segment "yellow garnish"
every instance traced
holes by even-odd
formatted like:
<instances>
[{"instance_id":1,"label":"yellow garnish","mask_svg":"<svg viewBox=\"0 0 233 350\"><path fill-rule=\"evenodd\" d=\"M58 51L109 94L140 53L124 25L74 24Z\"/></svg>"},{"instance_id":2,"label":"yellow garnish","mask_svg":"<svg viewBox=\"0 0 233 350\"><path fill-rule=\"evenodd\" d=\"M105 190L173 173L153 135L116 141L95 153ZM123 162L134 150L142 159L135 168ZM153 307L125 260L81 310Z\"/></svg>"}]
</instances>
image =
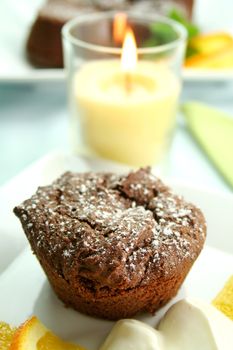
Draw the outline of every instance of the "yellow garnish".
<instances>
[{"instance_id":1,"label":"yellow garnish","mask_svg":"<svg viewBox=\"0 0 233 350\"><path fill-rule=\"evenodd\" d=\"M12 338L15 332L15 329L11 327L10 326L9 324L2 322L0 322L0 349L3 350L8 350L12 340Z\"/></svg>"},{"instance_id":2,"label":"yellow garnish","mask_svg":"<svg viewBox=\"0 0 233 350\"><path fill-rule=\"evenodd\" d=\"M231 46L226 48L222 50L212 54L207 55L203 54L198 54L186 59L185 63L185 67L194 68L199 68L220 69L226 69L233 68L233 45Z\"/></svg>"},{"instance_id":3,"label":"yellow garnish","mask_svg":"<svg viewBox=\"0 0 233 350\"><path fill-rule=\"evenodd\" d=\"M77 345L66 343L56 336L51 332L34 316L19 327L15 333L13 337L11 345L9 350L85 350L85 349Z\"/></svg>"},{"instance_id":4,"label":"yellow garnish","mask_svg":"<svg viewBox=\"0 0 233 350\"><path fill-rule=\"evenodd\" d=\"M221 32L215 33L205 34L197 36L190 40L189 47L197 53L189 57L185 61L185 66L191 68L199 68L222 69L226 69L233 68L233 36L227 33Z\"/></svg>"},{"instance_id":5,"label":"yellow garnish","mask_svg":"<svg viewBox=\"0 0 233 350\"><path fill-rule=\"evenodd\" d=\"M51 332L47 332L37 343L37 350L52 350L50 349L57 350L85 350L85 349L77 345L72 344L67 342L62 341L62 340L52 333Z\"/></svg>"},{"instance_id":6,"label":"yellow garnish","mask_svg":"<svg viewBox=\"0 0 233 350\"><path fill-rule=\"evenodd\" d=\"M233 274L226 283L223 288L212 302L213 305L231 319L233 320Z\"/></svg>"},{"instance_id":7,"label":"yellow garnish","mask_svg":"<svg viewBox=\"0 0 233 350\"><path fill-rule=\"evenodd\" d=\"M201 54L212 54L224 49L229 46L233 45L233 38L230 34L223 32L215 32L217 33L202 34L194 37L190 40L189 44L190 46Z\"/></svg>"}]
</instances>

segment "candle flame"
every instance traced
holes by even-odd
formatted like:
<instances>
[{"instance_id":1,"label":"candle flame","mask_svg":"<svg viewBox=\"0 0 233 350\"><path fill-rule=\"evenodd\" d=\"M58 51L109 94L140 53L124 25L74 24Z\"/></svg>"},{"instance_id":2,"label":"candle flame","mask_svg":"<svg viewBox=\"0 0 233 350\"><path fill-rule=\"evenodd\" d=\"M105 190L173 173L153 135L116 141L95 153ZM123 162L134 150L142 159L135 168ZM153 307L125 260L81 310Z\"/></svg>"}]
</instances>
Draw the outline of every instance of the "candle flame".
<instances>
[{"instance_id":1,"label":"candle flame","mask_svg":"<svg viewBox=\"0 0 233 350\"><path fill-rule=\"evenodd\" d=\"M121 12L116 14L114 19L113 26L113 38L115 43L118 44L122 45L124 39L127 26L127 17L126 13Z\"/></svg>"},{"instance_id":2,"label":"candle flame","mask_svg":"<svg viewBox=\"0 0 233 350\"><path fill-rule=\"evenodd\" d=\"M135 70L137 63L137 50L136 41L133 32L131 28L127 28L123 44L122 50L121 63L121 67L124 72L129 73Z\"/></svg>"}]
</instances>

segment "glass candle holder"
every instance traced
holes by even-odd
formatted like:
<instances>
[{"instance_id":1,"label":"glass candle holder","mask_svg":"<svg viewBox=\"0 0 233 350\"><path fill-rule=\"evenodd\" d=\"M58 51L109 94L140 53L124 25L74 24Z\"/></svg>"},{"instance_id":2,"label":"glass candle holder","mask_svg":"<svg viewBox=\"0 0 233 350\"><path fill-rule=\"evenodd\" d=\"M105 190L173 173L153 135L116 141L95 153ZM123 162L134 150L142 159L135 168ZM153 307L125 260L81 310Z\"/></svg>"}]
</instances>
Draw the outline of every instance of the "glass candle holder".
<instances>
[{"instance_id":1,"label":"glass candle holder","mask_svg":"<svg viewBox=\"0 0 233 350\"><path fill-rule=\"evenodd\" d=\"M68 76L68 91L71 119L70 123L72 144L75 152L105 158L134 166L156 165L161 159L167 149L176 122L176 110L181 88L181 70L185 48L186 36L186 31L181 25L173 21L157 15L128 12L123 13L109 12L99 12L86 14L67 23L62 29L64 60Z\"/></svg>"}]
</instances>

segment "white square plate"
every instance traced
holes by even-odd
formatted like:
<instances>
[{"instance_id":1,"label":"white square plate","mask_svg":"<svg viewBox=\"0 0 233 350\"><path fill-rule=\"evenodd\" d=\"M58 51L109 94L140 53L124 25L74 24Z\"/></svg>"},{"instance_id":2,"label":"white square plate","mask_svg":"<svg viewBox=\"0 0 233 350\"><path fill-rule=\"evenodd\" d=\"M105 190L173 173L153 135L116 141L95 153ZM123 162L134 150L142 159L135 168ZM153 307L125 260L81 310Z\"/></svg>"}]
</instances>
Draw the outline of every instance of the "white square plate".
<instances>
[{"instance_id":1,"label":"white square plate","mask_svg":"<svg viewBox=\"0 0 233 350\"><path fill-rule=\"evenodd\" d=\"M64 338L72 341L76 341L91 350L97 349L100 344L113 325L113 322L95 319L66 308L56 297L52 291L36 259L32 254L25 239L19 222L12 213L12 208L33 193L38 185L42 185L50 182L67 169L79 171L98 170L109 170L113 168L112 164L67 156L60 154L52 154L39 161L2 188L0 194L0 265L1 269L0 282L0 319L17 325L35 313L45 325ZM233 219L232 215L233 205L233 196L214 193L209 193L204 190L199 190L186 185L173 184L174 190L184 195L186 199L192 201L201 207L206 217L208 226L208 245L204 249L190 272L177 297L153 317L147 314L138 318L154 326L171 303L185 296L191 296L198 297L210 302L221 288L226 280L233 272ZM10 263L15 256L14 262ZM115 170L119 169L115 165Z\"/></svg>"}]
</instances>

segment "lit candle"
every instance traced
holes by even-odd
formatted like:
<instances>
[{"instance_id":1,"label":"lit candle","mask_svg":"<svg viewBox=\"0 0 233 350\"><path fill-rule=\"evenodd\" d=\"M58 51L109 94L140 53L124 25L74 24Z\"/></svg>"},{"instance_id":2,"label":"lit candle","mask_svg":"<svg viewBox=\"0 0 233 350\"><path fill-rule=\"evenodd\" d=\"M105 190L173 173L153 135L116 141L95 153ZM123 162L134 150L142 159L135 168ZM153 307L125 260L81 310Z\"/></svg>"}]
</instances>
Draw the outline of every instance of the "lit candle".
<instances>
[{"instance_id":1,"label":"lit candle","mask_svg":"<svg viewBox=\"0 0 233 350\"><path fill-rule=\"evenodd\" d=\"M175 113L180 87L178 80L175 76L165 65L150 61L142 60L137 61L137 50L132 31L128 29L124 41L121 60L102 60L85 63L81 69L76 73L74 80L74 93L80 119L82 136L84 144L92 154L129 164L137 166L152 165L159 161L169 138L175 122Z\"/></svg>"},{"instance_id":2,"label":"lit candle","mask_svg":"<svg viewBox=\"0 0 233 350\"><path fill-rule=\"evenodd\" d=\"M137 51L135 39L133 33L129 28L126 32L124 41L123 45L121 61L121 68L123 73L124 71L126 92L129 94L131 94L133 86L132 85L132 76L130 75L134 74L137 64Z\"/></svg>"}]
</instances>

